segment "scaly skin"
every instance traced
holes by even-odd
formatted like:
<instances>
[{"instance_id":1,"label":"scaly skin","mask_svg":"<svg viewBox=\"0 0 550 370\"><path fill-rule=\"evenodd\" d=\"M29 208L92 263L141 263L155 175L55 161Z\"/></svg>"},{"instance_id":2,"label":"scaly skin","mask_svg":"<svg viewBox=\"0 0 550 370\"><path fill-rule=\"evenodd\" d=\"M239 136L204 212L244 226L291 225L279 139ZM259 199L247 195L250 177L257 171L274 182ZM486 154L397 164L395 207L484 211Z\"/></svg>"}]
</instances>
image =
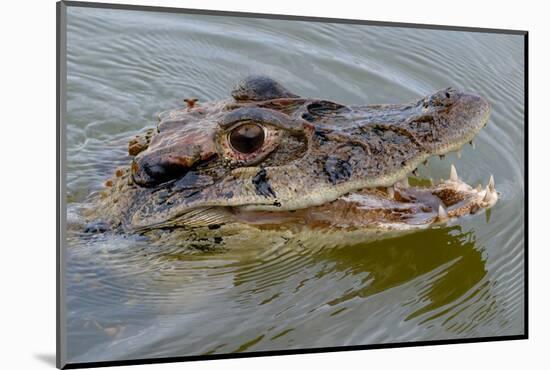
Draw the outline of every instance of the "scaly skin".
<instances>
[{"instance_id":1,"label":"scaly skin","mask_svg":"<svg viewBox=\"0 0 550 370\"><path fill-rule=\"evenodd\" d=\"M407 187L406 180L409 174L430 157L458 150L473 139L489 120L490 106L486 99L449 88L408 104L348 106L324 100L299 97L268 77L254 76L241 81L232 92L232 100L201 104L194 99L186 100L189 107L161 113L157 128L129 141L129 153L134 158L129 167L118 169L90 212L89 219L100 219L114 230L152 235L162 234L163 230L178 230L178 237L190 236L206 226L212 233L223 225L270 229L297 224L309 229L324 227L385 232L423 228L486 209L494 205L498 198L493 181L483 189L474 189L460 180L453 167L450 179L437 185ZM249 153L236 150L233 135L236 130L243 130L243 125L262 132L258 147Z\"/></svg>"}]
</instances>

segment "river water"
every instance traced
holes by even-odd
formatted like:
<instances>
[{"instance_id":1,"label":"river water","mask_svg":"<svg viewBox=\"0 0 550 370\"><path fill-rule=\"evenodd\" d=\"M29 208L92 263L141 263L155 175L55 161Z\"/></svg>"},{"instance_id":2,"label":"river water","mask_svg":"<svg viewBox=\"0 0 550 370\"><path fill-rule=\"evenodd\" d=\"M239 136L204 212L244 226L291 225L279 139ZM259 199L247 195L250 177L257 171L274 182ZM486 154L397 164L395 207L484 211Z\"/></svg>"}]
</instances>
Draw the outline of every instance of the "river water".
<instances>
[{"instance_id":1,"label":"river water","mask_svg":"<svg viewBox=\"0 0 550 370\"><path fill-rule=\"evenodd\" d=\"M449 86L480 93L494 105L490 122L476 140L476 149L466 147L460 160L453 153L444 160L431 159L428 169L420 168L420 177L446 178L452 162L465 182L486 184L491 172L502 197L489 213L468 217L451 226L420 232L380 242L344 244L319 234L305 240L259 238L242 250L203 256L182 256L172 249L155 248L137 236L82 235L75 226L70 230L66 251L68 362L78 362L320 347L523 334L524 328L524 77L523 36L399 28L68 7L68 69L67 172L68 222L74 226L81 222L79 211L118 166L128 164L127 141L136 133L155 124L157 112L182 106L182 98L193 96L205 101L227 98L233 84L249 74L269 74L296 94L352 104L407 102Z\"/></svg>"}]
</instances>

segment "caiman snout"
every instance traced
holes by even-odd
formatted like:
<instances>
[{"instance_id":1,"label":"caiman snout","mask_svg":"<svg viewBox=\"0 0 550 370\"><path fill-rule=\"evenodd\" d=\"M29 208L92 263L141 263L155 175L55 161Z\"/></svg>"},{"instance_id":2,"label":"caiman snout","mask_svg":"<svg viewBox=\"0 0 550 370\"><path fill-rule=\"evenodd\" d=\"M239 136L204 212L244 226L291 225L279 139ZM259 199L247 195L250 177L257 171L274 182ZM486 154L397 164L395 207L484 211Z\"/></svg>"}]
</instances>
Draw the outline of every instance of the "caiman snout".
<instances>
[{"instance_id":1,"label":"caiman snout","mask_svg":"<svg viewBox=\"0 0 550 370\"><path fill-rule=\"evenodd\" d=\"M406 127L411 131L432 155L442 155L457 150L466 143L472 140L487 123L491 109L490 105L486 99L474 94L461 92L453 88L447 88L420 100L418 104L420 112L418 116L411 116Z\"/></svg>"}]
</instances>

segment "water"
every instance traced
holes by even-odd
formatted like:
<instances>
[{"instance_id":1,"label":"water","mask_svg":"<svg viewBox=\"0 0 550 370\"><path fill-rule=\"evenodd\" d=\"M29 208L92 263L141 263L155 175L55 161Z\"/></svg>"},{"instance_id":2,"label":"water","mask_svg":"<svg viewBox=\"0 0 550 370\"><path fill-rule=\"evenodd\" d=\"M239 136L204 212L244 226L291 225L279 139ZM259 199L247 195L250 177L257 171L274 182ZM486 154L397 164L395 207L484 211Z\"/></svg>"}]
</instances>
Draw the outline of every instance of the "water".
<instances>
[{"instance_id":1,"label":"water","mask_svg":"<svg viewBox=\"0 0 550 370\"><path fill-rule=\"evenodd\" d=\"M297 94L353 104L407 102L448 86L480 93L491 101L494 109L488 126L476 140L476 149L466 148L460 161L452 154L444 160L430 160L429 169L420 168L420 176L447 177L451 161L469 184L485 183L492 172L502 199L489 213L466 218L455 225L374 243L342 244L328 236L288 237L267 234L223 255L185 256L169 246L158 248L137 237L104 235L82 236L76 231L69 232L66 275L67 289L68 361L78 362L333 346L522 334L524 330L524 213L523 40L521 36L302 22L77 8L68 8L68 218L71 225L80 223L79 210L117 167L129 163L125 148L129 137L155 123L157 112L182 106L182 98L194 96L204 101L226 98L234 83L249 74L268 74Z\"/></svg>"}]
</instances>

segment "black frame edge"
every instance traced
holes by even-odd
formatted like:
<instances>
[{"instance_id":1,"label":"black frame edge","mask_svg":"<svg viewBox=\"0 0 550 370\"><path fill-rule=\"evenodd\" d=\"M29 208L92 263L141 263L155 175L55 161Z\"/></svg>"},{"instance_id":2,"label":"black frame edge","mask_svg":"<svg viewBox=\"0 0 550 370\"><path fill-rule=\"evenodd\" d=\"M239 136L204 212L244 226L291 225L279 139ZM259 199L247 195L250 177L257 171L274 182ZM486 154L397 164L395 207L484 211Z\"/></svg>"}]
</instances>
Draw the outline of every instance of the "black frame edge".
<instances>
[{"instance_id":1,"label":"black frame edge","mask_svg":"<svg viewBox=\"0 0 550 370\"><path fill-rule=\"evenodd\" d=\"M523 269L524 291L524 322L523 320L525 338L529 339L529 32L525 32L523 41L524 53L524 98L524 108L523 125L525 130L524 135L523 149L524 151L524 179L525 185L524 194L525 202L524 206L525 224L524 247L524 265Z\"/></svg>"},{"instance_id":2,"label":"black frame edge","mask_svg":"<svg viewBox=\"0 0 550 370\"><path fill-rule=\"evenodd\" d=\"M399 348L425 346L474 343L493 342L515 340L523 340L527 339L527 335L513 335L509 336L472 338L449 340L422 341L391 343L364 345L333 347L266 351L204 355L184 356L157 358L152 358L124 360L78 363L67 363L62 369L73 369L103 367L120 366L185 362L211 360L264 357L287 355L311 354L322 353L355 351L371 349L378 349Z\"/></svg>"}]
</instances>

